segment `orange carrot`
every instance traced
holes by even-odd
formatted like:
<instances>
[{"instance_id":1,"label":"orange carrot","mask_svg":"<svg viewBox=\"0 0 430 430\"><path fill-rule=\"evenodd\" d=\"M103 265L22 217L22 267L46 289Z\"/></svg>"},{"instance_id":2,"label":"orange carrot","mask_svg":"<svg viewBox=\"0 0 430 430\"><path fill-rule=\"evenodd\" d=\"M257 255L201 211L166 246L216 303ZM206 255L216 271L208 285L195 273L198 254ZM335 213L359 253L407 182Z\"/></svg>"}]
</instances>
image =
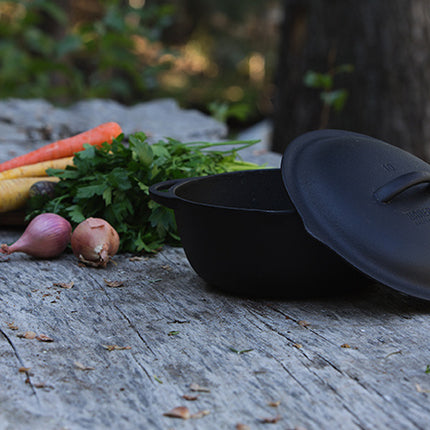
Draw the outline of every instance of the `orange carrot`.
<instances>
[{"instance_id":1,"label":"orange carrot","mask_svg":"<svg viewBox=\"0 0 430 430\"><path fill-rule=\"evenodd\" d=\"M31 152L14 158L0 164L0 172L24 165L34 164L39 162L72 156L77 152L82 150L85 143L98 146L105 142L111 143L113 139L122 133L121 127L116 122L109 122L100 125L94 128L79 134L51 143Z\"/></svg>"}]
</instances>

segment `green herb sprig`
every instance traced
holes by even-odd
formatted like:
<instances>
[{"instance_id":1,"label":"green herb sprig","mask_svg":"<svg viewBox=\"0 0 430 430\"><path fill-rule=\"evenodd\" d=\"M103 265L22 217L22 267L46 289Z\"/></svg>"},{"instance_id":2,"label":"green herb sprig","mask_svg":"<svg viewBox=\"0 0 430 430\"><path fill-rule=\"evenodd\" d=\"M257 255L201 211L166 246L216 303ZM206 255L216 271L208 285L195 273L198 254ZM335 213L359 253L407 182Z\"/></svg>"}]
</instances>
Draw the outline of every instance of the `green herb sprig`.
<instances>
[{"instance_id":1,"label":"green herb sprig","mask_svg":"<svg viewBox=\"0 0 430 430\"><path fill-rule=\"evenodd\" d=\"M73 165L63 170L50 169L46 172L61 179L56 185L54 198L45 196L35 196L30 199L27 220L43 212L57 213L70 221L73 227L89 217L97 217L105 219L116 229L120 237L120 251L133 253L148 252L156 252L164 243L179 244L180 240L177 234L176 225L173 211L158 204L149 198L149 187L153 184L167 180L207 175L239 170L258 168L261 166L241 160L236 152L256 143L258 141L233 141L217 143L197 142L183 143L172 138L149 145L145 133L139 132L129 136L127 145L123 143L124 135L120 136L110 144L103 144L101 148L85 145L85 149L74 156Z\"/></svg>"}]
</instances>

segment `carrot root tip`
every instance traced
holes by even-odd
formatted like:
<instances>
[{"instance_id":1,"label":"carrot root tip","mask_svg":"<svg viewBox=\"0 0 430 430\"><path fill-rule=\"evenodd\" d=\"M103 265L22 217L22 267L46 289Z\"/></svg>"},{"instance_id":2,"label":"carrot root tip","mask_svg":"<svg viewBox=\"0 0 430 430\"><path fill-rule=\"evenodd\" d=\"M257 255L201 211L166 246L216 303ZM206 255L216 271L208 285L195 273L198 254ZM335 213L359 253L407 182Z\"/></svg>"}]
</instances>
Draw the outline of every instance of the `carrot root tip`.
<instances>
[{"instance_id":1,"label":"carrot root tip","mask_svg":"<svg viewBox=\"0 0 430 430\"><path fill-rule=\"evenodd\" d=\"M6 244L2 244L0 248L0 251L1 253L9 255L10 253L9 246Z\"/></svg>"}]
</instances>

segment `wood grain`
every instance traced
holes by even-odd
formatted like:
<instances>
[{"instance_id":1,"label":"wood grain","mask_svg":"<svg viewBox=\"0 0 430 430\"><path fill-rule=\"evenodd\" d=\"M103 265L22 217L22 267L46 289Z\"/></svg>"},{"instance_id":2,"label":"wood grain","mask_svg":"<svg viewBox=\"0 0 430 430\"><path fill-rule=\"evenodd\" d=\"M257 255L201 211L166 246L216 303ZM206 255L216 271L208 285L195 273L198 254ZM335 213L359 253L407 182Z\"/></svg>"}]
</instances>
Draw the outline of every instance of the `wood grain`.
<instances>
[{"instance_id":1,"label":"wood grain","mask_svg":"<svg viewBox=\"0 0 430 430\"><path fill-rule=\"evenodd\" d=\"M190 268L181 248L167 248L155 257L131 261L129 255L120 255L106 269L82 268L70 253L51 261L42 261L16 253L1 263L0 286L0 382L4 388L1 395L0 428L102 428L178 428L233 429L239 422L254 428L265 428L264 419L280 418L274 428L345 428L350 429L427 428L430 411L429 399L430 375L425 372L429 363L429 303L407 297L376 284L354 296L333 299L300 301L252 300L224 295L208 287ZM190 414L209 409L210 415L185 421L163 416L167 412L180 405L189 407ZM18 337L27 331L52 337L53 343ZM192 383L208 388L211 392L191 392ZM188 401L181 397L185 394L198 395L197 401ZM74 282L73 288L65 289L53 284ZM112 281L122 281L122 287L108 287ZM110 345L130 348L108 351ZM2 238L14 236L6 231L1 233ZM30 368L27 373L18 372L20 367ZM269 406L270 402L280 402L278 407Z\"/></svg>"}]
</instances>

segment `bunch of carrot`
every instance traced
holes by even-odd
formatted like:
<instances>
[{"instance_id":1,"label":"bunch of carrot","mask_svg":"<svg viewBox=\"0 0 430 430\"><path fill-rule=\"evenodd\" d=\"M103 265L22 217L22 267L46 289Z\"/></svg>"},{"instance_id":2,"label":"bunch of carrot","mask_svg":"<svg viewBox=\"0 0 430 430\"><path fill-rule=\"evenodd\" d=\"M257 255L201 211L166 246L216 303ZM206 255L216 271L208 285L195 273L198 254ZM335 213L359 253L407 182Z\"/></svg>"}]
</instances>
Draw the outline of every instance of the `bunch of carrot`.
<instances>
[{"instance_id":1,"label":"bunch of carrot","mask_svg":"<svg viewBox=\"0 0 430 430\"><path fill-rule=\"evenodd\" d=\"M120 135L122 131L121 127L115 122L107 122L87 131L81 133L46 145L38 149L14 158L0 164L0 213L18 210L24 207L29 195L30 187L35 183L42 180L57 181L58 178L47 176L46 172L47 168L63 169L68 165L73 165L73 155L78 152L84 149L83 144L87 144L99 146L105 142L111 143L113 139Z\"/></svg>"}]
</instances>

